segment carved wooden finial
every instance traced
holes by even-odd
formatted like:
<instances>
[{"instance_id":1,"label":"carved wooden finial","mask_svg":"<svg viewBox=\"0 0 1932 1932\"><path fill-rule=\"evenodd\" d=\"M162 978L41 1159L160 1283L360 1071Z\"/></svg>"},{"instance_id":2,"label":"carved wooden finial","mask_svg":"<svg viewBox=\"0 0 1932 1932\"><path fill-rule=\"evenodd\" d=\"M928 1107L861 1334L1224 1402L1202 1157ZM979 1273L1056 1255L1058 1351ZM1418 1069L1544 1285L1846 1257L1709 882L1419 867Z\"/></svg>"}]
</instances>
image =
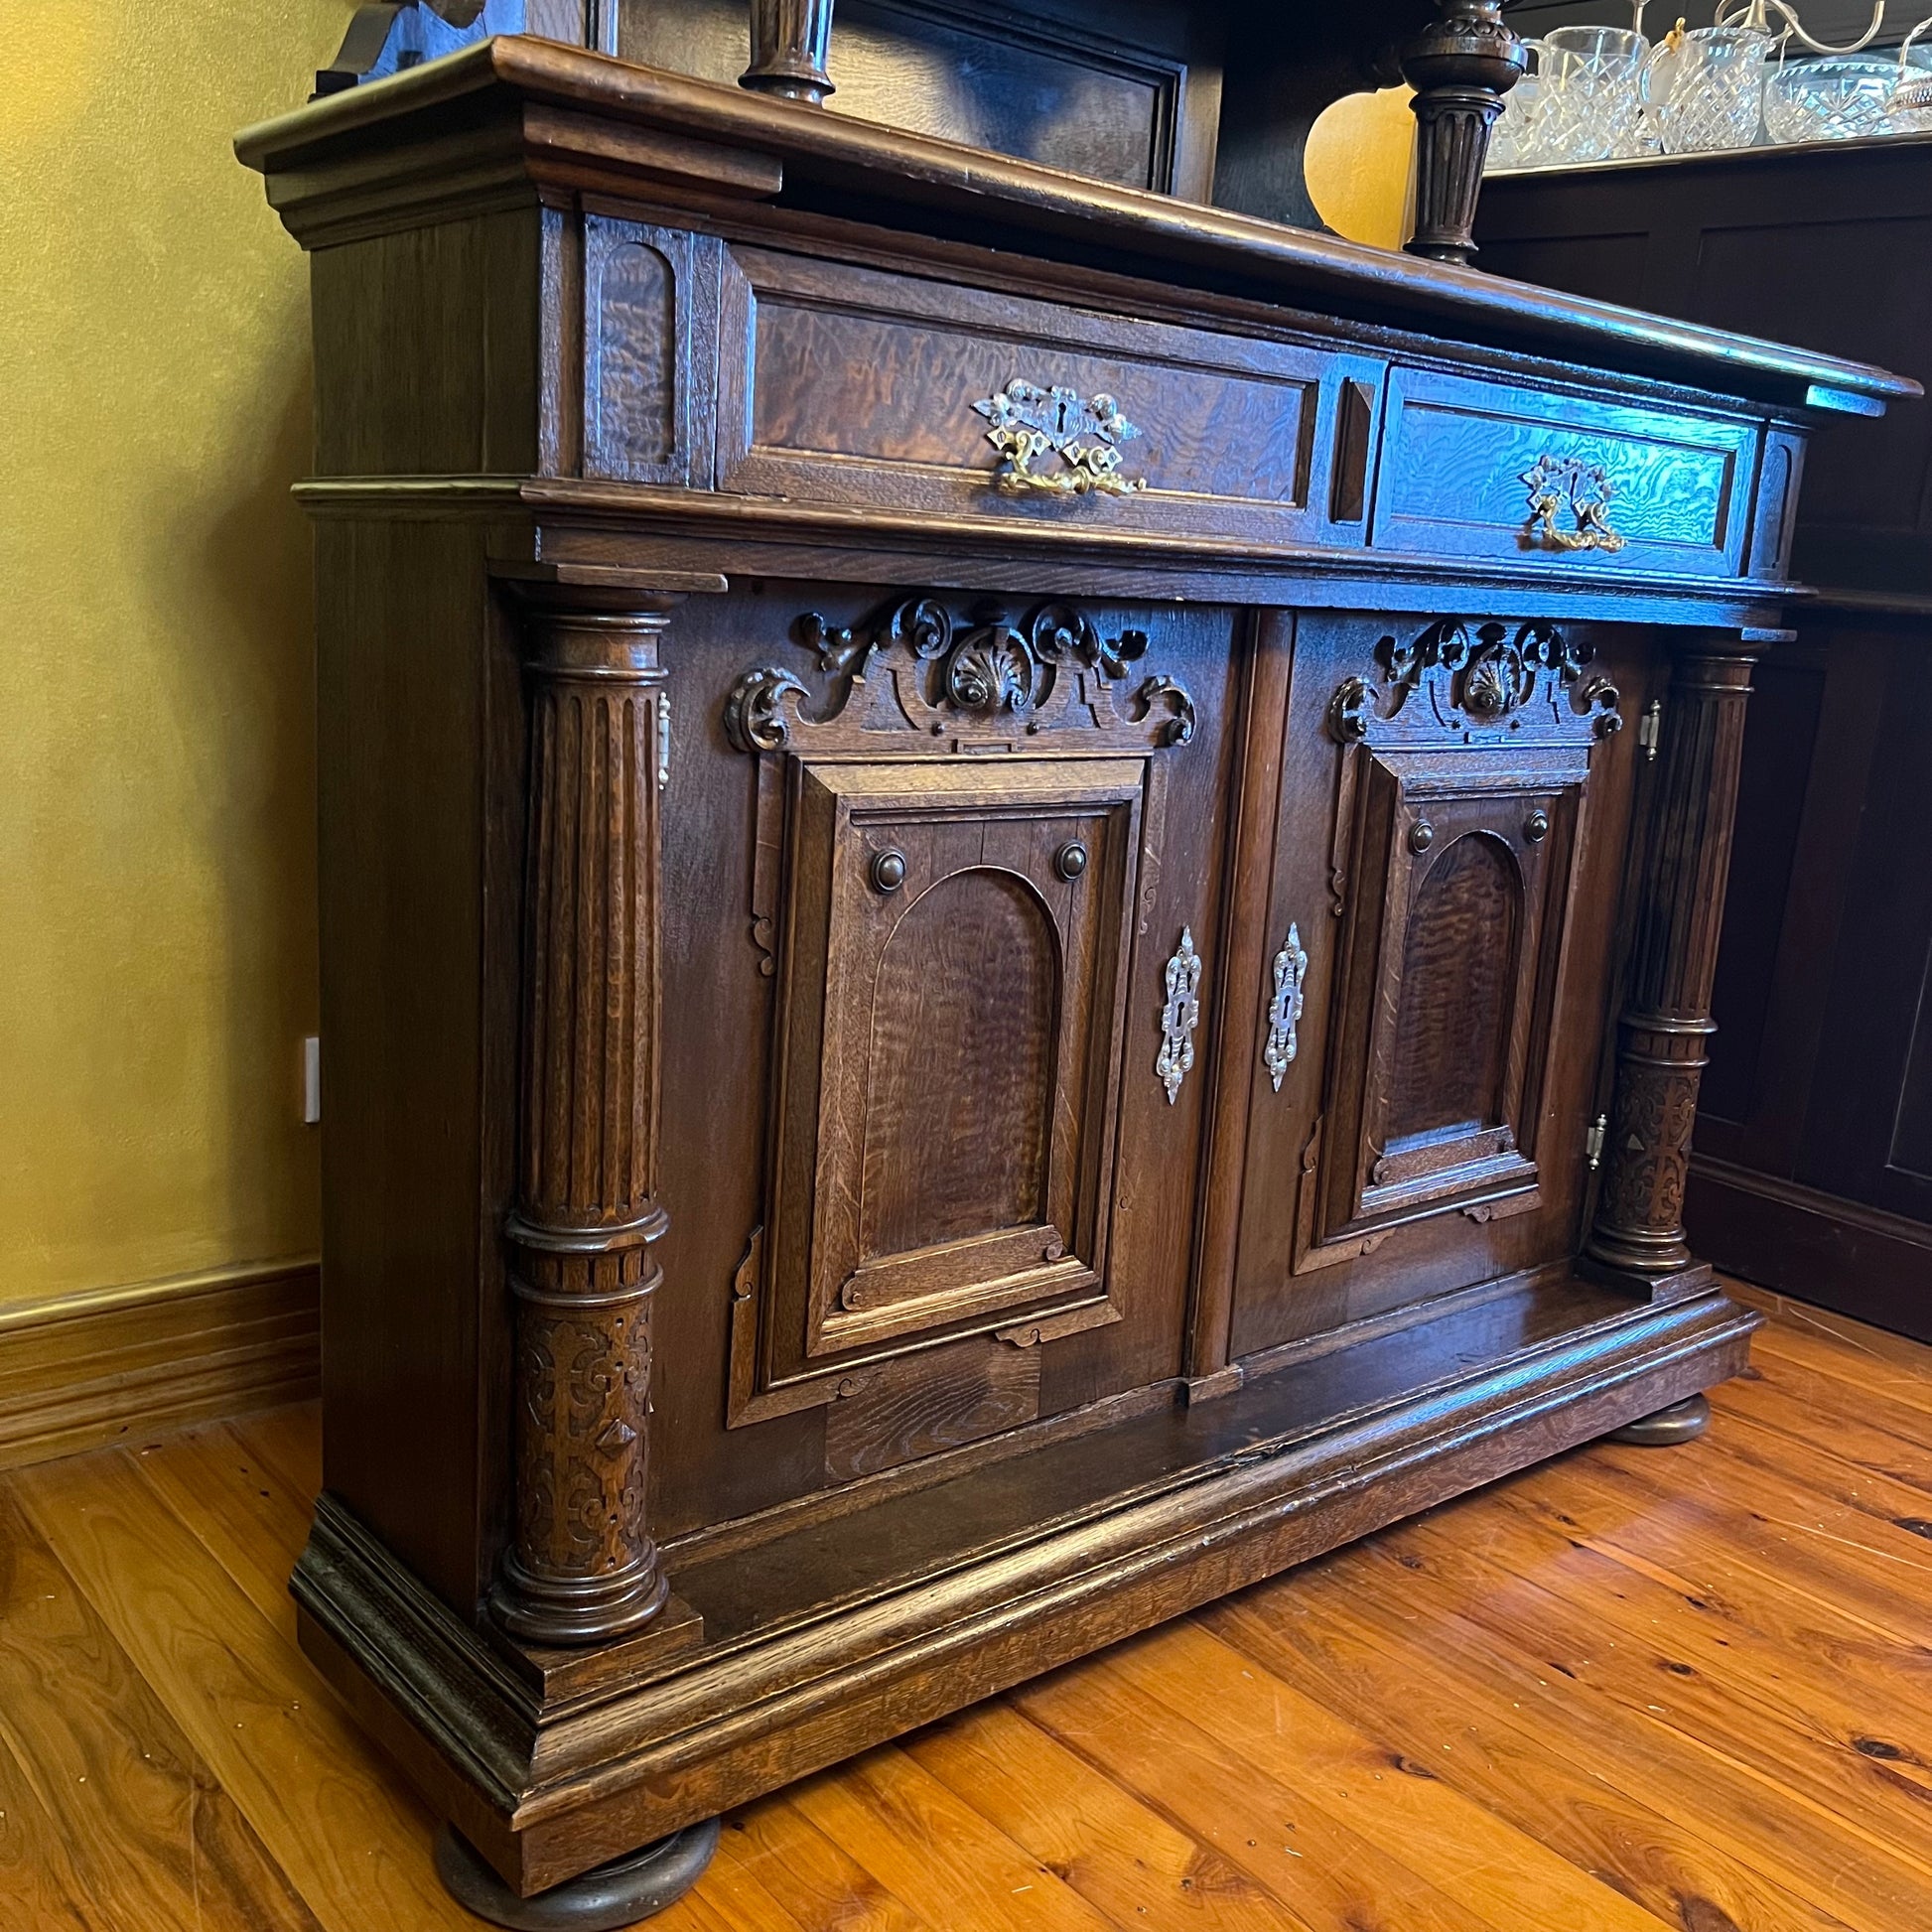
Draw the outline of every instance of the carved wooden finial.
<instances>
[{"instance_id":1,"label":"carved wooden finial","mask_svg":"<svg viewBox=\"0 0 1932 1932\"><path fill-rule=\"evenodd\" d=\"M1503 96L1523 74L1527 65L1525 45L1503 22L1501 0L1438 0L1440 18L1403 50L1402 71L1417 93L1412 105L1419 123L1416 233L1407 246L1411 253L1466 266L1476 253L1473 230L1480 181L1493 125L1502 110Z\"/></svg>"},{"instance_id":2,"label":"carved wooden finial","mask_svg":"<svg viewBox=\"0 0 1932 1932\"><path fill-rule=\"evenodd\" d=\"M751 0L751 65L739 79L745 88L820 105L834 89L827 68L834 0Z\"/></svg>"}]
</instances>

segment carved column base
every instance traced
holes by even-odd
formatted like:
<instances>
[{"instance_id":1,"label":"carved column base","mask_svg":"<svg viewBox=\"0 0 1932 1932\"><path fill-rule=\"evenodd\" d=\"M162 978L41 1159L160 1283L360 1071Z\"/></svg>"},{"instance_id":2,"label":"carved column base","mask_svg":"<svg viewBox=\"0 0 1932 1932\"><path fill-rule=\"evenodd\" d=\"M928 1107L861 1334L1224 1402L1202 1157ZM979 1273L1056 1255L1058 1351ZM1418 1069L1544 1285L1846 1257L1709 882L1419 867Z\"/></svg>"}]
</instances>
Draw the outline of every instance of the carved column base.
<instances>
[{"instance_id":1,"label":"carved column base","mask_svg":"<svg viewBox=\"0 0 1932 1932\"><path fill-rule=\"evenodd\" d=\"M1708 1397L1700 1393L1614 1431L1607 1440L1644 1447L1675 1447L1691 1441L1704 1434L1710 1424L1711 1412Z\"/></svg>"},{"instance_id":2,"label":"carved column base","mask_svg":"<svg viewBox=\"0 0 1932 1932\"><path fill-rule=\"evenodd\" d=\"M1589 1260L1614 1273L1652 1283L1678 1275L1694 1265L1681 1218L1702 1073L1707 1063L1706 1044L1715 1028L1709 1021L1680 1021L1643 1014L1626 1016L1620 1030L1615 1100L1605 1147L1605 1173L1586 1254Z\"/></svg>"},{"instance_id":3,"label":"carved column base","mask_svg":"<svg viewBox=\"0 0 1932 1932\"><path fill-rule=\"evenodd\" d=\"M440 1827L434 1846L438 1876L452 1896L471 1913L516 1932L616 1932L666 1909L695 1884L712 1860L719 1839L720 1823L715 1818L698 1823L551 1889L523 1898L449 1825Z\"/></svg>"}]
</instances>

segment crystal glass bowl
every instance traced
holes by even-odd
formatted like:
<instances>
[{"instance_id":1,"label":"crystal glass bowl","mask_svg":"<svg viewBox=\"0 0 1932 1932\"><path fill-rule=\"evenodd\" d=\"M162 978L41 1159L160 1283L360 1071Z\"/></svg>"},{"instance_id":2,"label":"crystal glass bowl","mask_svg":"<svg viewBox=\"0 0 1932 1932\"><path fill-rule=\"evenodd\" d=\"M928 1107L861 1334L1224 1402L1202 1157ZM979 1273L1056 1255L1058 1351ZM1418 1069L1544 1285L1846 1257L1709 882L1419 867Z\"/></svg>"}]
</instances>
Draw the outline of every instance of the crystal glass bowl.
<instances>
[{"instance_id":1,"label":"crystal glass bowl","mask_svg":"<svg viewBox=\"0 0 1932 1932\"><path fill-rule=\"evenodd\" d=\"M1902 73L1895 58L1835 57L1786 67L1770 75L1765 88L1764 113L1766 127L1774 142L1797 143L1877 137L1895 132L1893 104Z\"/></svg>"}]
</instances>

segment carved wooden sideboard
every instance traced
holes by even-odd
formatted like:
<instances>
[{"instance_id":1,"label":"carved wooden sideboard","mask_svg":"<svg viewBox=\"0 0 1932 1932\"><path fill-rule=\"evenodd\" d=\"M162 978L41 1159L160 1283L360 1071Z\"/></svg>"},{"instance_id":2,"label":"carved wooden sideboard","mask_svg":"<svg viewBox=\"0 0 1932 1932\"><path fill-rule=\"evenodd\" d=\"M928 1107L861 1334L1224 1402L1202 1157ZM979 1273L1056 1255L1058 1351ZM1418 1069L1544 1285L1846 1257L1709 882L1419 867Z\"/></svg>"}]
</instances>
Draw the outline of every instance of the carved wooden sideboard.
<instances>
[{"instance_id":1,"label":"carved wooden sideboard","mask_svg":"<svg viewBox=\"0 0 1932 1932\"><path fill-rule=\"evenodd\" d=\"M553 1886L870 1743L1536 1458L1681 1404L1744 1364L1750 1324L1686 1249L1680 1218L1752 657L1776 633L1804 438L1816 414L1912 392L1877 370L1552 295L515 37L322 101L240 142L313 263L317 443L325 1054L325 1490L295 1582L303 1641L476 1853L522 1894Z\"/></svg>"}]
</instances>

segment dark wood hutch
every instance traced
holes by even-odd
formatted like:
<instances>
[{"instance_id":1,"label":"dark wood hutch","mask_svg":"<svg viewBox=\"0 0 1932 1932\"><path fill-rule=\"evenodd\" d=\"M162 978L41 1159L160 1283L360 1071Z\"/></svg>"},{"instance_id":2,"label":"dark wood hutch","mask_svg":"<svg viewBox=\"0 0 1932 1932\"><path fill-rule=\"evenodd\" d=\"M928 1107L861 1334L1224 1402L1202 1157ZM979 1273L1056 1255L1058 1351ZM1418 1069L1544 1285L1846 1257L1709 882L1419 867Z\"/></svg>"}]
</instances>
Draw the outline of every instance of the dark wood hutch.
<instances>
[{"instance_id":1,"label":"dark wood hutch","mask_svg":"<svg viewBox=\"0 0 1932 1932\"><path fill-rule=\"evenodd\" d=\"M1695 1427L1697 1392L1743 1366L1751 1324L1687 1248L1681 1216L1751 665L1782 630L1793 508L1813 423L1914 391L1880 370L1360 248L1259 217L1267 176L1192 116L1208 65L1181 47L1127 182L827 112L809 9L759 5L749 90L519 35L410 66L406 9L306 108L239 141L314 266L319 602L325 1055L325 1492L295 1582L304 1643L454 1825L442 1852L452 1888L506 1923L616 1924L691 1881L726 1806L1502 1472L1661 1412L1654 1440ZM1461 250L1485 126L1515 58L1492 5L1367 9L1327 90L1393 57L1422 82L1434 253ZM1111 7L1120 35L1202 35L1204 9ZM935 33L971 17L902 6Z\"/></svg>"}]
</instances>

